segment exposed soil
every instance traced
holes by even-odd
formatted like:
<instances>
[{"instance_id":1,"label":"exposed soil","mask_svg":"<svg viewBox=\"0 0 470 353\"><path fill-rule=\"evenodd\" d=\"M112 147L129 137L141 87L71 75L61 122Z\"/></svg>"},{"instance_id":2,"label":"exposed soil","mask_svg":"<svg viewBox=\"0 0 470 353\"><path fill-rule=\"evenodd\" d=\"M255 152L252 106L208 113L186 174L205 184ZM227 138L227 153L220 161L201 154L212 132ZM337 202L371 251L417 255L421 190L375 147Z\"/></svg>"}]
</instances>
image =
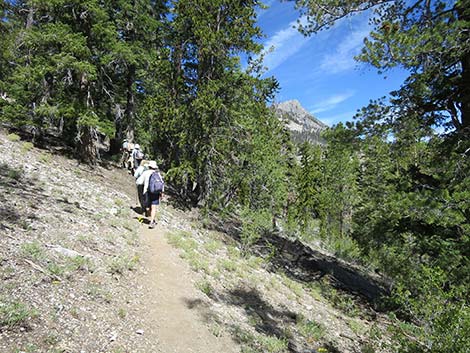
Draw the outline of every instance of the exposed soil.
<instances>
[{"instance_id":1,"label":"exposed soil","mask_svg":"<svg viewBox=\"0 0 470 353\"><path fill-rule=\"evenodd\" d=\"M194 309L196 303L202 303L205 295L194 287L194 274L183 260L179 258L176 250L167 243L164 236L165 228L160 226L153 230L146 229L143 225L141 232L144 241L148 247L143 257L143 261L146 265L146 271L142 279L145 289L144 305L140 306L141 314L145 318L146 326L153 329L152 336L157 337L159 352L196 352L201 353L236 352L240 350L238 345L226 334L217 337L209 331L209 327L204 314ZM208 307L206 315L211 312Z\"/></svg>"}]
</instances>

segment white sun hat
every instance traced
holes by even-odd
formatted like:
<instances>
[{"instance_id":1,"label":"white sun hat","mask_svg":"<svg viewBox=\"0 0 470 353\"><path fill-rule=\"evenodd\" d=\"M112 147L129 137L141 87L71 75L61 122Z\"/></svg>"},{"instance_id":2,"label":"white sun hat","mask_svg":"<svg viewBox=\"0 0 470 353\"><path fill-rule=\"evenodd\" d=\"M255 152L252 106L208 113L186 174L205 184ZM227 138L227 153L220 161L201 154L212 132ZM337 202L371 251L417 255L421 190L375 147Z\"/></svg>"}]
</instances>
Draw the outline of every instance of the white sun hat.
<instances>
[{"instance_id":1,"label":"white sun hat","mask_svg":"<svg viewBox=\"0 0 470 353\"><path fill-rule=\"evenodd\" d=\"M158 165L157 165L156 161L152 161L154 160L148 162L148 167L151 169L158 169Z\"/></svg>"}]
</instances>

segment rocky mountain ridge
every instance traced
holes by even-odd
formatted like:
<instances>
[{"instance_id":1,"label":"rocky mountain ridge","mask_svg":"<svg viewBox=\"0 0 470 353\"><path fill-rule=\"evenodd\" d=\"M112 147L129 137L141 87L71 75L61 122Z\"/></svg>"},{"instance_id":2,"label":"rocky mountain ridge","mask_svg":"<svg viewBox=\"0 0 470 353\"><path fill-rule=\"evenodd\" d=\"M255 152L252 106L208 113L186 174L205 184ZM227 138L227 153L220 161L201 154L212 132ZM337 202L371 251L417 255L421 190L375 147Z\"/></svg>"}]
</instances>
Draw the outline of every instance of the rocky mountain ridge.
<instances>
[{"instance_id":1,"label":"rocky mountain ridge","mask_svg":"<svg viewBox=\"0 0 470 353\"><path fill-rule=\"evenodd\" d=\"M324 142L320 135L322 131L329 127L328 126L316 118L305 109L298 100L289 100L281 103L273 104L272 108L281 120L286 121L286 127L288 128L292 135L294 142L301 143L307 141L313 143L324 143Z\"/></svg>"}]
</instances>

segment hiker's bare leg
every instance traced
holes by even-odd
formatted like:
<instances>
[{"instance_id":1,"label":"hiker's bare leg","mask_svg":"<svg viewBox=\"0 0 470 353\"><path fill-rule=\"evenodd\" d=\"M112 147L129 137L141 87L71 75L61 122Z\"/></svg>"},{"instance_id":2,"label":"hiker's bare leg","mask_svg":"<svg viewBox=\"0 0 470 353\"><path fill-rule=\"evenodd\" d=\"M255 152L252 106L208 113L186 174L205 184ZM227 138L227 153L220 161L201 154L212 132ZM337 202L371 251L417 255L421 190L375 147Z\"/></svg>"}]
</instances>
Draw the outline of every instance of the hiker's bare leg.
<instances>
[{"instance_id":1,"label":"hiker's bare leg","mask_svg":"<svg viewBox=\"0 0 470 353\"><path fill-rule=\"evenodd\" d=\"M150 221L153 222L155 221L157 209L157 205L152 204L151 207Z\"/></svg>"}]
</instances>

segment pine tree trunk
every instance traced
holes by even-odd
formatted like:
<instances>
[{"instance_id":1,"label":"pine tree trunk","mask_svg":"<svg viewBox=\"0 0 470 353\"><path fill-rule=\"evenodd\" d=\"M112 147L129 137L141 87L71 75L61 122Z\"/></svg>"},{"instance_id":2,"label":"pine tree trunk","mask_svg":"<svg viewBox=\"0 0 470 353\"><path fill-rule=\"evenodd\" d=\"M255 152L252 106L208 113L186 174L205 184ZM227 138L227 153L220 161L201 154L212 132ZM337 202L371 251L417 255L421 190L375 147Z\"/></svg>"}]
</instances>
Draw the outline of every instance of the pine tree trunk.
<instances>
[{"instance_id":1,"label":"pine tree trunk","mask_svg":"<svg viewBox=\"0 0 470 353\"><path fill-rule=\"evenodd\" d=\"M462 74L460 88L460 95L461 125L460 130L462 131L470 129L470 53L465 51L461 60L462 70ZM466 23L470 22L470 12L469 8L470 4L470 1L462 1L460 6L457 9L459 20ZM468 39L468 32L470 29L467 25L465 28L462 28L462 41L467 43Z\"/></svg>"},{"instance_id":2,"label":"pine tree trunk","mask_svg":"<svg viewBox=\"0 0 470 353\"><path fill-rule=\"evenodd\" d=\"M28 10L27 20L26 21L25 28L28 29L32 28L34 20L34 13L35 11L32 5L30 5L30 8Z\"/></svg>"},{"instance_id":3,"label":"pine tree trunk","mask_svg":"<svg viewBox=\"0 0 470 353\"><path fill-rule=\"evenodd\" d=\"M462 60L462 69L461 100L461 130L470 129L470 54L466 53Z\"/></svg>"},{"instance_id":4,"label":"pine tree trunk","mask_svg":"<svg viewBox=\"0 0 470 353\"><path fill-rule=\"evenodd\" d=\"M135 132L135 96L133 90L133 85L135 81L136 67L132 63L128 68L127 80L126 84L127 94L127 99L125 112L126 128L126 137L128 141L134 142Z\"/></svg>"},{"instance_id":5,"label":"pine tree trunk","mask_svg":"<svg viewBox=\"0 0 470 353\"><path fill-rule=\"evenodd\" d=\"M78 158L84 162L88 163L92 165L96 165L99 160L98 141L98 135L96 129L92 127L88 126L79 126L77 135L76 139L77 141Z\"/></svg>"}]
</instances>

